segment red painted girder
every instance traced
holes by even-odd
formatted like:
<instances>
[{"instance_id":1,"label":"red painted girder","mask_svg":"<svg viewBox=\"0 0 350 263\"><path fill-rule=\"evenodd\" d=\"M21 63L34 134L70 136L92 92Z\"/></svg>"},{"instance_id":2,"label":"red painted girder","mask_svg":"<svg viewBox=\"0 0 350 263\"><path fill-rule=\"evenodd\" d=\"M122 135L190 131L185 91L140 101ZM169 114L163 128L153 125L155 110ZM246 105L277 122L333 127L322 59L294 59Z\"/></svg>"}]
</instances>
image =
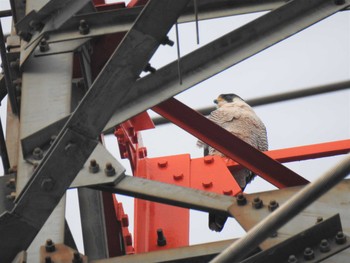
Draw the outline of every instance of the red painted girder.
<instances>
[{"instance_id":1,"label":"red painted girder","mask_svg":"<svg viewBox=\"0 0 350 263\"><path fill-rule=\"evenodd\" d=\"M152 108L156 112L190 133L209 145L215 148L224 154L257 174L274 185L279 188L302 185L306 185L309 181L299 175L248 144L212 122L197 112L173 98L172 98Z\"/></svg>"},{"instance_id":2,"label":"red painted girder","mask_svg":"<svg viewBox=\"0 0 350 263\"><path fill-rule=\"evenodd\" d=\"M274 150L269 151L265 152L266 155L282 163L287 162L299 161L303 160L319 158L332 156L341 154L345 154L350 152L350 139L346 140L343 140L323 143L303 146ZM229 168L232 169L238 168L241 165L231 160L227 159L226 163Z\"/></svg>"},{"instance_id":3,"label":"red painted girder","mask_svg":"<svg viewBox=\"0 0 350 263\"><path fill-rule=\"evenodd\" d=\"M132 7L144 5L149 1L147 0L131 0L127 6L127 7L131 8Z\"/></svg>"}]
</instances>

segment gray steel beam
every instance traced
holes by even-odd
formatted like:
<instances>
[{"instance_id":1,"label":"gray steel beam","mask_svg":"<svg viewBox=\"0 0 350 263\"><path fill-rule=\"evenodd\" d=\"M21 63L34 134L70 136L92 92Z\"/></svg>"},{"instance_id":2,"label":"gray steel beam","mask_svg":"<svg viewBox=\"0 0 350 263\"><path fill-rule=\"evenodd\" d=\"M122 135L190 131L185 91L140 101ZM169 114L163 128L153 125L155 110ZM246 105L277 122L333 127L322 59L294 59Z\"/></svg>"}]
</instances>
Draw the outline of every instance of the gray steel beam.
<instances>
[{"instance_id":1,"label":"gray steel beam","mask_svg":"<svg viewBox=\"0 0 350 263\"><path fill-rule=\"evenodd\" d=\"M339 163L314 182L310 183L285 203L263 220L252 228L247 234L226 249L211 261L211 263L238 262L244 258L249 252L249 250L254 248L285 224L305 208L333 187L349 174L350 174L350 155L348 155Z\"/></svg>"},{"instance_id":2,"label":"gray steel beam","mask_svg":"<svg viewBox=\"0 0 350 263\"><path fill-rule=\"evenodd\" d=\"M115 185L103 185L92 187L102 191L121 194L156 202L188 208L206 212L216 212L224 214L228 214L228 208L234 203L235 199L231 196L221 195L209 192L174 185L132 176L127 176Z\"/></svg>"},{"instance_id":3,"label":"gray steel beam","mask_svg":"<svg viewBox=\"0 0 350 263\"><path fill-rule=\"evenodd\" d=\"M18 198L15 208L10 212L0 215L0 246L5 249L0 250L0 258L10 262L21 249L26 249L60 200L97 143L96 139L112 115L118 107L118 101L122 101L129 91L128 87L133 84L187 4L188 0L175 1L167 0L154 0L149 2L131 29L116 50L79 105L73 113L35 171ZM18 232L25 233L24 236L17 236Z\"/></svg>"},{"instance_id":4,"label":"gray steel beam","mask_svg":"<svg viewBox=\"0 0 350 263\"><path fill-rule=\"evenodd\" d=\"M312 96L338 91L345 90L350 88L350 81L342 81L344 82L339 82L320 86L307 88L289 92L268 96L257 98L249 99L245 101L252 107L256 106L260 106L268 104L281 102L289 100L307 97ZM155 125L160 125L170 123L170 121L165 118L161 117L156 117L151 119ZM209 115L212 111L216 109L215 107L208 107L204 108L198 109L196 111L204 115Z\"/></svg>"},{"instance_id":5,"label":"gray steel beam","mask_svg":"<svg viewBox=\"0 0 350 263\"><path fill-rule=\"evenodd\" d=\"M105 34L128 31L143 8L141 5L140 7L128 8L112 11L91 13L78 15L73 17L58 30L51 32L47 32L50 36L48 41L51 43L83 38L89 38ZM277 8L286 2L283 0L269 0L265 1L253 0L241 0L237 1L227 0L202 0L197 2L198 8L198 20L217 18L255 12L265 11ZM180 16L178 21L179 23L190 22L195 20L193 1L192 1ZM79 32L79 25L81 20L84 20L89 27L89 33L84 35Z\"/></svg>"},{"instance_id":6,"label":"gray steel beam","mask_svg":"<svg viewBox=\"0 0 350 263\"><path fill-rule=\"evenodd\" d=\"M106 126L105 131L120 123L128 119L205 80L238 63L290 36L325 18L350 5L350 1L346 0L342 5L336 5L334 1L324 0L313 0L309 1L299 0L289 1L289 2L283 6L266 14L234 31L181 58L181 67L182 85L179 85L178 78L178 62L175 61L160 69L155 74L151 74L137 81L136 84L129 88L128 96L121 102L116 102L118 105L118 111Z\"/></svg>"},{"instance_id":7,"label":"gray steel beam","mask_svg":"<svg viewBox=\"0 0 350 263\"><path fill-rule=\"evenodd\" d=\"M94 260L90 263L111 263L115 262L122 263L140 263L138 262L147 263L163 262L180 263L207 262L233 242L235 240L224 240L226 241L221 241L191 246L171 249L155 251L150 252L146 253L141 253L113 258L98 260Z\"/></svg>"}]
</instances>

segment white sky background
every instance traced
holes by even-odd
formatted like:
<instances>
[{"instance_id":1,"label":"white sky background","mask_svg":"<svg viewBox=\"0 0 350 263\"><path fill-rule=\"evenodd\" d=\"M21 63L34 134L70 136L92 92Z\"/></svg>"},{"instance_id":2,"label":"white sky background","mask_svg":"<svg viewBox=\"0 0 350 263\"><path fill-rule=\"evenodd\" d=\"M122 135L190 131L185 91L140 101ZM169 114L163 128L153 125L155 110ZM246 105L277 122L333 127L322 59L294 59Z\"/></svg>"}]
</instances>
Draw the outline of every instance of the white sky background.
<instances>
[{"instance_id":1,"label":"white sky background","mask_svg":"<svg viewBox=\"0 0 350 263\"><path fill-rule=\"evenodd\" d=\"M185 92L179 94L176 98L191 107L196 109L212 105L212 101L221 93L235 93L245 99L254 98L321 85L333 83L350 79L350 13L347 11L338 13L286 40L258 54ZM332 93L258 107L254 108L266 125L267 129L270 149L277 149L303 145L348 139L350 134L350 91L340 91ZM148 151L148 157L154 157L190 153L192 158L202 157L202 149L195 148L196 139L188 133L173 125L164 125L142 133L143 141ZM258 13L213 20L200 21L199 25L200 37L200 45L196 45L195 23L180 24L179 29L181 54L183 55L203 45L257 17ZM215 233L210 231L207 226L207 214L191 210L191 244L234 238L243 233L233 219L229 220L222 233ZM342 157L342 156L285 164L290 168L311 181L318 177ZM177 58L176 47L162 46L151 60L152 67L158 68ZM67 212L73 232L79 236L79 224L74 211L77 205L76 201L69 197ZM247 187L246 192L256 192L269 190L275 188L258 177ZM122 202L125 210L131 220L131 231L133 220L133 211L131 198L118 196L118 201ZM118 148L115 137L108 135L105 139L108 149L119 159ZM6 34L10 29L10 19L1 19ZM9 9L8 0L0 0L0 10ZM6 113L5 103L1 103L1 114L4 128L4 117ZM127 169L127 173L131 174L128 161L120 160ZM175 40L175 34L173 29L169 34L170 39ZM74 191L70 191L69 196L74 195ZM81 241L79 247L82 252ZM149 113L154 116L153 112Z\"/></svg>"}]
</instances>

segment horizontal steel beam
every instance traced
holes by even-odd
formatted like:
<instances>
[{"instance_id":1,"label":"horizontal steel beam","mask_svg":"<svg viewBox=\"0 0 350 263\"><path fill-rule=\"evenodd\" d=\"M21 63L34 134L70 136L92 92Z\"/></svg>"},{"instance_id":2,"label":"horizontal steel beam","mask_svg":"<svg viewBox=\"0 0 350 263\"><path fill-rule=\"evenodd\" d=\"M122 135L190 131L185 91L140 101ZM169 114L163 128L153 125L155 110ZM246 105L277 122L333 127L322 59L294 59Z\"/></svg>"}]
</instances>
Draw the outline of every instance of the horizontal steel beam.
<instances>
[{"instance_id":1,"label":"horizontal steel beam","mask_svg":"<svg viewBox=\"0 0 350 263\"><path fill-rule=\"evenodd\" d=\"M218 212L226 214L228 213L228 208L232 205L235 200L232 196L221 195L209 192L179 186L132 176L125 176L117 185L107 185L95 186L91 188L103 191L131 196L138 198L162 203L172 205L208 212Z\"/></svg>"},{"instance_id":2,"label":"horizontal steel beam","mask_svg":"<svg viewBox=\"0 0 350 263\"><path fill-rule=\"evenodd\" d=\"M268 96L257 98L249 99L245 100L249 105L253 107L276 103L294 99L302 98L333 92L350 89L350 81L345 81L341 82L335 83L315 87L307 88L299 90L287 92L279 94ZM151 119L155 125L166 124L170 122L166 119L161 117L156 117ZM204 115L209 115L212 111L216 109L214 106L212 107L208 107L195 110Z\"/></svg>"},{"instance_id":3,"label":"horizontal steel beam","mask_svg":"<svg viewBox=\"0 0 350 263\"><path fill-rule=\"evenodd\" d=\"M65 41L74 39L95 37L101 35L128 31L140 12L142 11L143 6L128 8L111 11L100 12L77 15L73 17L58 30L51 32L44 32L49 34L49 43ZM265 11L277 8L286 2L282 0L269 0L265 1L251 0L241 0L237 1L227 0L203 0L197 2L198 8L198 20L217 18L255 12ZM178 22L181 23L194 21L195 18L193 1L184 11L179 18ZM90 31L86 34L81 34L79 31L79 24L83 19L88 26Z\"/></svg>"}]
</instances>

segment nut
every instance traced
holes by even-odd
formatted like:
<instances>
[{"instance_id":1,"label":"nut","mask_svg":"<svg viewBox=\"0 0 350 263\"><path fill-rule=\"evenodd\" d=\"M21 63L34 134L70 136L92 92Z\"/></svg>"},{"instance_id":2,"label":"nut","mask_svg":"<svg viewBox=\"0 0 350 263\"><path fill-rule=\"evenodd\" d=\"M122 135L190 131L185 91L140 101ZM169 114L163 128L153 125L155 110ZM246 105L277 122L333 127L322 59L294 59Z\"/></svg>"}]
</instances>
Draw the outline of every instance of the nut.
<instances>
[{"instance_id":1,"label":"nut","mask_svg":"<svg viewBox=\"0 0 350 263\"><path fill-rule=\"evenodd\" d=\"M347 240L346 241L346 237L343 232L340 231L336 234L335 239L336 243L340 245L343 244L345 244Z\"/></svg>"},{"instance_id":2,"label":"nut","mask_svg":"<svg viewBox=\"0 0 350 263\"><path fill-rule=\"evenodd\" d=\"M45 248L46 252L54 252L56 250L55 245L51 239L47 239L46 242Z\"/></svg>"},{"instance_id":3,"label":"nut","mask_svg":"<svg viewBox=\"0 0 350 263\"><path fill-rule=\"evenodd\" d=\"M85 35L89 34L90 30L89 26L85 20L80 20L79 25L79 32L81 35Z\"/></svg>"},{"instance_id":4,"label":"nut","mask_svg":"<svg viewBox=\"0 0 350 263\"><path fill-rule=\"evenodd\" d=\"M252 204L253 208L258 209L262 208L263 206L263 202L259 197L255 197L253 200Z\"/></svg>"},{"instance_id":5,"label":"nut","mask_svg":"<svg viewBox=\"0 0 350 263\"><path fill-rule=\"evenodd\" d=\"M327 239L323 239L323 241L322 239L319 247L321 252L325 253L330 251L331 250L330 245Z\"/></svg>"},{"instance_id":6,"label":"nut","mask_svg":"<svg viewBox=\"0 0 350 263\"><path fill-rule=\"evenodd\" d=\"M314 259L315 255L313 250L309 247L307 247L306 249L305 247L304 254L304 259L306 260L310 260Z\"/></svg>"},{"instance_id":7,"label":"nut","mask_svg":"<svg viewBox=\"0 0 350 263\"><path fill-rule=\"evenodd\" d=\"M100 168L99 169L99 164L97 163L95 159L91 159L90 161L89 172L94 174L95 173L99 172Z\"/></svg>"},{"instance_id":8,"label":"nut","mask_svg":"<svg viewBox=\"0 0 350 263\"><path fill-rule=\"evenodd\" d=\"M247 201L245 195L244 197L243 193L239 193L236 197L236 201L238 205L238 206L242 206L246 205Z\"/></svg>"},{"instance_id":9,"label":"nut","mask_svg":"<svg viewBox=\"0 0 350 263\"><path fill-rule=\"evenodd\" d=\"M269 211L271 211L271 212L277 209L279 206L278 202L274 201L276 200L271 200L268 206Z\"/></svg>"},{"instance_id":10,"label":"nut","mask_svg":"<svg viewBox=\"0 0 350 263\"><path fill-rule=\"evenodd\" d=\"M37 147L33 150L33 158L36 160L41 160L43 157L43 152L41 148Z\"/></svg>"},{"instance_id":11,"label":"nut","mask_svg":"<svg viewBox=\"0 0 350 263\"><path fill-rule=\"evenodd\" d=\"M105 174L108 176L114 176L116 173L114 168L111 163L106 163Z\"/></svg>"}]
</instances>

